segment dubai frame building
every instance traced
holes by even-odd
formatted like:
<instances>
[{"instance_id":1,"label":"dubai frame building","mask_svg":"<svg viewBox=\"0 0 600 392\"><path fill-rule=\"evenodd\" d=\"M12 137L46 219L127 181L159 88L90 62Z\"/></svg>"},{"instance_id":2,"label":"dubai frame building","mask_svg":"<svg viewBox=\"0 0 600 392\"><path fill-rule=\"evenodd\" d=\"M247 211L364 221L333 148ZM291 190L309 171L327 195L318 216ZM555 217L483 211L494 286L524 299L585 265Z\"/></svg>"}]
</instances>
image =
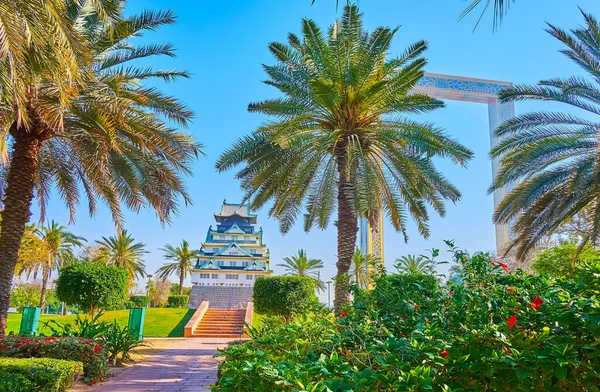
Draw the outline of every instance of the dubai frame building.
<instances>
[{"instance_id":1,"label":"dubai frame building","mask_svg":"<svg viewBox=\"0 0 600 392\"><path fill-rule=\"evenodd\" d=\"M425 73L424 77L418 82L414 90L417 93L427 94L432 97L441 99L481 103L488 105L490 145L492 149L498 141L494 133L495 129L503 122L515 116L514 102L504 103L499 103L497 99L498 93L512 84L506 82L471 78L429 73ZM372 227L364 217L360 221L360 244L362 251L379 257L383 263L384 250L383 229L384 215L380 214L378 227ZM496 224L495 229L496 248L498 252L507 245L509 238L509 226ZM506 189L500 189L493 193L494 208L496 209L506 193ZM493 177L495 178L499 168L499 163L497 159L492 159L491 164Z\"/></svg>"}]
</instances>

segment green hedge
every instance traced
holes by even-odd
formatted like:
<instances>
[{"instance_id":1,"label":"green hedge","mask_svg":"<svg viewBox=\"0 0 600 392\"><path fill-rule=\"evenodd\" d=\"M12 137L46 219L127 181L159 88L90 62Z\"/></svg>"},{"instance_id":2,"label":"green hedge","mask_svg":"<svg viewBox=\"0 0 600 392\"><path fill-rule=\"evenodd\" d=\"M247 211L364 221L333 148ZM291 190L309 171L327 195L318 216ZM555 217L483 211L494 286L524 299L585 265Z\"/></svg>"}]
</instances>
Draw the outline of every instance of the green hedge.
<instances>
[{"instance_id":1,"label":"green hedge","mask_svg":"<svg viewBox=\"0 0 600 392\"><path fill-rule=\"evenodd\" d=\"M108 370L108 352L105 346L96 342L91 339L68 337L57 338L53 337L30 337L9 336L0 339L0 357L25 358L48 358L83 362L83 367L84 381L88 383L93 383L101 381L105 378ZM0 391L5 391L1 387Z\"/></svg>"},{"instance_id":2,"label":"green hedge","mask_svg":"<svg viewBox=\"0 0 600 392\"><path fill-rule=\"evenodd\" d=\"M0 390L5 391L41 391L46 392L66 391L71 386L73 382L83 371L83 366L81 362L63 360L46 358L0 358Z\"/></svg>"},{"instance_id":3,"label":"green hedge","mask_svg":"<svg viewBox=\"0 0 600 392\"><path fill-rule=\"evenodd\" d=\"M260 277L256 279L253 294L254 308L256 312L261 314L282 316L289 320L293 313L303 310L307 305L316 300L314 279L308 277L290 276L275 276L271 277Z\"/></svg>"},{"instance_id":4,"label":"green hedge","mask_svg":"<svg viewBox=\"0 0 600 392\"><path fill-rule=\"evenodd\" d=\"M189 298L189 296L185 295L172 295L168 297L167 306L173 308L181 308L186 306L188 302Z\"/></svg>"},{"instance_id":5,"label":"green hedge","mask_svg":"<svg viewBox=\"0 0 600 392\"><path fill-rule=\"evenodd\" d=\"M27 377L19 374L5 373L0 373L0 391L21 392L27 392L34 391L36 387L34 383L30 381Z\"/></svg>"},{"instance_id":6,"label":"green hedge","mask_svg":"<svg viewBox=\"0 0 600 392\"><path fill-rule=\"evenodd\" d=\"M145 307L149 306L150 300L149 296L143 295L134 295L129 298L129 307Z\"/></svg>"}]
</instances>

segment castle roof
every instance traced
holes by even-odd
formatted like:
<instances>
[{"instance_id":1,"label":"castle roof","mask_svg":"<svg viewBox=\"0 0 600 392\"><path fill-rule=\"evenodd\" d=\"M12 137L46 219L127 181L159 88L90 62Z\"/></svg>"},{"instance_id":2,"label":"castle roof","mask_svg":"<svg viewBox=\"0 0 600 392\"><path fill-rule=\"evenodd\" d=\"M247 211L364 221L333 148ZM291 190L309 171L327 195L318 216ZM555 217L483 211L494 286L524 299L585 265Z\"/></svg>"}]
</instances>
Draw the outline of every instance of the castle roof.
<instances>
[{"instance_id":1,"label":"castle roof","mask_svg":"<svg viewBox=\"0 0 600 392\"><path fill-rule=\"evenodd\" d=\"M224 200L223 202L220 213L214 214L215 220L220 223L224 218L235 216L238 216L242 218L250 219L250 223L256 223L257 219L257 215L251 213L249 205L245 204L228 203Z\"/></svg>"},{"instance_id":2,"label":"castle roof","mask_svg":"<svg viewBox=\"0 0 600 392\"><path fill-rule=\"evenodd\" d=\"M226 255L228 255L225 253L231 249L231 248L235 248L240 251L246 256L251 257L255 257L249 253L245 250L239 246L234 242L232 243L231 243L226 247L225 248L220 250L219 252L215 253L215 256Z\"/></svg>"}]
</instances>

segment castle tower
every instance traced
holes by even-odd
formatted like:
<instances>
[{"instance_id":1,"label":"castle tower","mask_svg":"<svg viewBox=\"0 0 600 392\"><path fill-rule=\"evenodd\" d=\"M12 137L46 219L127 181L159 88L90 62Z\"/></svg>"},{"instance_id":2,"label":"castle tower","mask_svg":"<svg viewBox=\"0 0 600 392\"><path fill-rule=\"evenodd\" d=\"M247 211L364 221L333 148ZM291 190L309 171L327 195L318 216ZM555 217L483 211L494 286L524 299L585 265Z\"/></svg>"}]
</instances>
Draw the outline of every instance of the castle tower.
<instances>
[{"instance_id":1,"label":"castle tower","mask_svg":"<svg viewBox=\"0 0 600 392\"><path fill-rule=\"evenodd\" d=\"M192 273L192 281L193 285L189 307L197 307L203 301L209 301L210 307L225 308L243 307L251 301L253 284L257 277L272 275L269 252L263 241L263 233L262 228L256 230L257 218L256 214L252 214L248 205L228 203L224 200L220 213L215 214L216 228L209 227L205 240L198 255L197 261Z\"/></svg>"}]
</instances>

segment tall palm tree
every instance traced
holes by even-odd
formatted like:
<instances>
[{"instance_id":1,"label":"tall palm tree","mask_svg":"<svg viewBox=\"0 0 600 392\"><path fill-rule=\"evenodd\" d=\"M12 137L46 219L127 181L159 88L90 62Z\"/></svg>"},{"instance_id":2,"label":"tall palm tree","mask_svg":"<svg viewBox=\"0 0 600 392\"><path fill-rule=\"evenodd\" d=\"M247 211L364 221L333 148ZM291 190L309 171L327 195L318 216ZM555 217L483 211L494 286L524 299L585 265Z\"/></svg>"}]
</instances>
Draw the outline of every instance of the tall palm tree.
<instances>
[{"instance_id":1,"label":"tall palm tree","mask_svg":"<svg viewBox=\"0 0 600 392\"><path fill-rule=\"evenodd\" d=\"M491 152L492 157L501 158L501 167L490 190L514 187L499 205L493 218L496 223L511 224L516 235L505 251L516 249L517 259L524 259L540 240L556 231L578 213L587 220L588 231L582 238L581 245L598 243L600 231L600 134L600 80L600 26L592 15L583 13L587 25L568 32L549 24L548 32L565 45L562 52L580 66L585 76L544 80L535 85L520 85L509 88L501 92L499 97L502 102L525 100L550 101L564 104L581 110L581 114L563 113L555 110L534 112L520 115L500 125L495 133L502 140Z\"/></svg>"},{"instance_id":2,"label":"tall palm tree","mask_svg":"<svg viewBox=\"0 0 600 392\"><path fill-rule=\"evenodd\" d=\"M375 226L381 211L389 218L394 228L406 236L406 225L409 215L415 220L420 234L427 237L429 233L427 204L442 216L445 212L444 200L458 201L461 193L433 166L435 157L447 158L463 166L472 156L471 151L445 135L443 131L430 124L422 124L402 115L426 112L442 107L443 103L425 95L409 93L422 76L426 60L420 57L428 45L423 41L417 42L396 58L388 59L390 44L397 30L384 27L377 28L370 34L363 30L362 17L356 6L345 6L343 18L324 34L311 19L302 22L302 39L293 34L289 34L289 44L273 43L268 47L278 62L273 66L264 66L269 78L266 83L277 88L284 96L248 105L249 110L271 116L272 120L238 141L219 158L216 167L220 172L244 163L238 175L252 208L258 209L270 200L274 201L269 214L279 220L282 233L288 231L302 210L306 210L305 231L314 226L326 228L336 208L337 246L337 271L334 306L336 314L341 314L343 305L349 301L349 271L356 242L359 217L366 217Z\"/></svg>"},{"instance_id":3,"label":"tall palm tree","mask_svg":"<svg viewBox=\"0 0 600 392\"><path fill-rule=\"evenodd\" d=\"M158 269L156 273L160 278L166 279L170 275L174 273L178 274L179 278L179 295L183 295L183 286L185 278L191 273L194 265L193 261L195 257L197 257L199 250L197 249L190 249L189 244L186 240L182 240L181 246L174 247L168 244L163 248L159 249L163 251L165 258L172 261L171 263L167 263Z\"/></svg>"},{"instance_id":4,"label":"tall palm tree","mask_svg":"<svg viewBox=\"0 0 600 392\"><path fill-rule=\"evenodd\" d=\"M103 262L109 265L114 265L125 270L130 280L145 276L145 264L143 260L143 256L148 253L145 249L146 244L139 242L135 242L135 239L125 230L123 230L115 236L103 237L101 241L96 241L100 246L100 254L97 261Z\"/></svg>"},{"instance_id":5,"label":"tall palm tree","mask_svg":"<svg viewBox=\"0 0 600 392\"><path fill-rule=\"evenodd\" d=\"M316 259L308 258L306 251L302 249L299 249L297 255L283 258L283 263L277 264L277 266L285 268L285 275L290 276L300 276L309 277L314 280L318 290L324 290L325 286L323 281L320 278L320 272L319 270L323 268L323 263L321 259Z\"/></svg>"},{"instance_id":6,"label":"tall palm tree","mask_svg":"<svg viewBox=\"0 0 600 392\"><path fill-rule=\"evenodd\" d=\"M429 259L425 258L421 256L410 255L406 255L396 259L395 266L400 273L409 274L432 274L434 269L433 262Z\"/></svg>"},{"instance_id":7,"label":"tall palm tree","mask_svg":"<svg viewBox=\"0 0 600 392\"><path fill-rule=\"evenodd\" d=\"M135 46L130 39L148 30L155 30L166 24L174 23L175 18L172 12L144 12L139 15L123 16L124 1L108 0L70 1L62 16L88 48L89 55L78 57L76 82L71 83L72 89L66 104L52 73L30 63L26 99L27 116L15 107L7 96L15 91L11 78L2 77L10 72L10 60L0 60L0 147L8 146L11 152L0 174L0 197L2 201L2 229L0 233L0 336L4 333L12 278L22 235L31 215L31 205L34 194L41 205L42 220L51 190L55 189L69 207L72 219L83 190L92 214L96 212L98 199L107 204L118 227L122 225L121 203L135 211L147 206L153 208L161 221L166 222L177 209L180 195L186 204L190 200L183 184L183 177L191 172L191 164L199 152L199 145L186 133L178 131L170 125L187 126L192 115L191 111L175 98L162 94L155 84L146 86L144 81L157 78L169 81L188 75L182 72L156 70L146 67L140 68L130 61L156 55L174 55L170 44ZM116 8L116 15L105 18L94 8L95 3L112 2ZM31 62L40 56L31 56Z\"/></svg>"},{"instance_id":8,"label":"tall palm tree","mask_svg":"<svg viewBox=\"0 0 600 392\"><path fill-rule=\"evenodd\" d=\"M48 258L42 262L39 267L42 273L42 284L40 296L40 307L44 312L45 304L45 296L49 279L52 271L57 270L67 262L73 258L73 247L81 247L86 240L82 237L77 236L67 230L67 227L60 225L53 220L49 224L39 229L38 233L48 251Z\"/></svg>"},{"instance_id":9,"label":"tall palm tree","mask_svg":"<svg viewBox=\"0 0 600 392\"><path fill-rule=\"evenodd\" d=\"M491 5L493 5L493 29L496 30L501 23L505 15L508 11L512 2L513 4L515 0L470 0L470 2L465 9L459 18L461 19L472 12L483 3L483 7L476 25L477 26Z\"/></svg>"},{"instance_id":10,"label":"tall palm tree","mask_svg":"<svg viewBox=\"0 0 600 392\"><path fill-rule=\"evenodd\" d=\"M379 257L369 254L365 254L360 248L356 248L353 255L349 273L356 284L361 288L368 288L371 282L373 266L381 261Z\"/></svg>"}]
</instances>

